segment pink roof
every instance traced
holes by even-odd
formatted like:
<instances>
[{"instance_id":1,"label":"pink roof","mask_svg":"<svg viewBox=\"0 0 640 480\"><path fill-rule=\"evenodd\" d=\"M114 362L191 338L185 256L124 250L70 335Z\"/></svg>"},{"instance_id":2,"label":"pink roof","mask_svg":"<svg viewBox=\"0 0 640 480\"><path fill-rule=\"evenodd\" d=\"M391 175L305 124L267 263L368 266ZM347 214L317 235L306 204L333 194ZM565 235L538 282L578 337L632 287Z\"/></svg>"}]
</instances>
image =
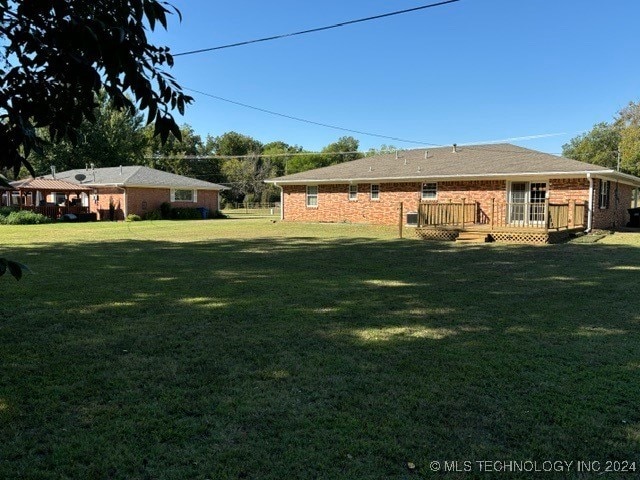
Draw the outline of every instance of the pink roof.
<instances>
[{"instance_id":1,"label":"pink roof","mask_svg":"<svg viewBox=\"0 0 640 480\"><path fill-rule=\"evenodd\" d=\"M28 179L11 182L11 185L17 190L36 190L59 191L61 192L66 191L90 191L90 188L60 180L39 178Z\"/></svg>"}]
</instances>

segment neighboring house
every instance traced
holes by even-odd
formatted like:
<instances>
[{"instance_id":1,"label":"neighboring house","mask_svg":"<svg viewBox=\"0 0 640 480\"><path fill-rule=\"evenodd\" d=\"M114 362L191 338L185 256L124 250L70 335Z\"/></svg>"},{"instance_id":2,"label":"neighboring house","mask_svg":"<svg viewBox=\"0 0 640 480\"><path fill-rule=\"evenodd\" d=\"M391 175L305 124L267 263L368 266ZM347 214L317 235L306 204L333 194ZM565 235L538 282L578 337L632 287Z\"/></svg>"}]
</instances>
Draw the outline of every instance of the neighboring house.
<instances>
[{"instance_id":1,"label":"neighboring house","mask_svg":"<svg viewBox=\"0 0 640 480\"><path fill-rule=\"evenodd\" d=\"M130 214L144 215L160 208L161 203L168 202L175 207L201 207L213 211L220 209L220 191L226 188L220 185L157 170L143 166L121 166L123 167L91 168L65 171L46 176L45 179L67 182L86 189L80 196L80 204L92 213L96 213L99 220L109 219L113 210L116 219L121 220Z\"/></svg>"},{"instance_id":2,"label":"neighboring house","mask_svg":"<svg viewBox=\"0 0 640 480\"><path fill-rule=\"evenodd\" d=\"M629 219L628 208L637 205L640 178L607 168L544 153L508 144L485 145L409 150L363 158L358 160L267 180L281 189L282 219L286 221L367 223L398 225L401 211L404 225L418 226L421 236L437 238L456 238L461 231L474 229L491 233L495 240L513 240L513 231L540 233L536 241L550 241L547 232L600 229L625 226Z\"/></svg>"},{"instance_id":3,"label":"neighboring house","mask_svg":"<svg viewBox=\"0 0 640 480\"><path fill-rule=\"evenodd\" d=\"M82 199L86 198L91 189L87 187L82 186L60 180L39 178L28 179L10 182L11 189L2 194L1 204L35 211L51 218L57 219L66 214L84 215L89 213L89 208L82 205Z\"/></svg>"}]
</instances>

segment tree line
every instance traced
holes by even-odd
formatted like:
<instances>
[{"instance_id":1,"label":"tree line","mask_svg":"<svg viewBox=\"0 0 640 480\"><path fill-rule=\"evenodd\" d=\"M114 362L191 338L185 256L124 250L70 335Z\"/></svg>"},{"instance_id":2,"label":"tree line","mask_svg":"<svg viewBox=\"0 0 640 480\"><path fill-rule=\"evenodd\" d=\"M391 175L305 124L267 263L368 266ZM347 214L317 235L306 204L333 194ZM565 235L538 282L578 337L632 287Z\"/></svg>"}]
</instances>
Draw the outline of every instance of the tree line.
<instances>
[{"instance_id":1,"label":"tree line","mask_svg":"<svg viewBox=\"0 0 640 480\"><path fill-rule=\"evenodd\" d=\"M306 151L303 147L280 141L263 143L247 135L231 131L218 136L207 135L204 139L187 124L180 126L180 141L171 132L163 144L153 125L146 125L142 115L118 108L106 93L102 92L97 97L93 120L85 120L77 127L77 141L52 139L45 128L38 132L44 140L42 148L31 152L30 161L37 175L49 174L53 165L59 171L93 166L97 168L124 165L142 165L227 186L224 197L229 202L272 202L278 199L279 193L276 187L263 183L266 179L336 164L379 153L387 153L395 150L395 146L383 145L378 149L372 149L365 153L358 152L359 141L352 136L345 136L326 146L318 153ZM597 123L589 132L575 137L563 146L563 156L615 169L619 166L621 171L636 175L640 174L640 103L631 102L619 111L612 121ZM19 176L25 176L29 173L23 169Z\"/></svg>"},{"instance_id":2,"label":"tree line","mask_svg":"<svg viewBox=\"0 0 640 480\"><path fill-rule=\"evenodd\" d=\"M180 127L181 141L171 133L163 144L159 135L154 135L154 125L146 125L141 115L117 108L105 93L100 93L94 113L94 121L84 120L77 129L78 140L74 143L68 140L52 141L45 128L38 132L44 142L39 152L33 151L29 158L36 175L50 174L52 165L58 171L74 169L109 167L124 165L144 165L161 170L228 186L229 190L224 192L225 200L233 202L270 202L279 199L279 189L264 183L264 179L276 177L361 158L364 154L358 153L359 141L351 136L342 137L323 148L319 154L306 151L303 147L280 141L263 143L250 136L231 131L218 136L207 135L204 139L189 125L185 124ZM24 168L18 176L27 176L28 172Z\"/></svg>"}]
</instances>

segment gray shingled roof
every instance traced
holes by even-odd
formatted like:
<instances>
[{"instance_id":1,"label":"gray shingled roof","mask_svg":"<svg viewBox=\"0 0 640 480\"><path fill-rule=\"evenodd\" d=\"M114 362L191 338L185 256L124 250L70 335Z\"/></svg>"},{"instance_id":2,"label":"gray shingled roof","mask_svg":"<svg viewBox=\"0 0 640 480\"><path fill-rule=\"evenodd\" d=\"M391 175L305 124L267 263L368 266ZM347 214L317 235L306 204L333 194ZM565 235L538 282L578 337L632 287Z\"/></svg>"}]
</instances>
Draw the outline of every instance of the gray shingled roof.
<instances>
[{"instance_id":1,"label":"gray shingled roof","mask_svg":"<svg viewBox=\"0 0 640 480\"><path fill-rule=\"evenodd\" d=\"M184 188L206 190L225 190L225 186L170 173L143 166L124 166L122 167L114 167L90 169L81 169L64 171L55 174L55 179L88 186L100 186L145 187ZM46 178L53 178L49 174Z\"/></svg>"},{"instance_id":2,"label":"gray shingled roof","mask_svg":"<svg viewBox=\"0 0 640 480\"><path fill-rule=\"evenodd\" d=\"M396 153L377 155L335 165L271 179L268 183L287 184L320 183L362 181L405 181L430 179L487 178L526 176L580 176L593 173L624 177L627 182L640 184L640 178L618 173L608 168L544 153L508 144L494 144L488 145L458 146L455 153L452 147L443 147L400 151Z\"/></svg>"}]
</instances>

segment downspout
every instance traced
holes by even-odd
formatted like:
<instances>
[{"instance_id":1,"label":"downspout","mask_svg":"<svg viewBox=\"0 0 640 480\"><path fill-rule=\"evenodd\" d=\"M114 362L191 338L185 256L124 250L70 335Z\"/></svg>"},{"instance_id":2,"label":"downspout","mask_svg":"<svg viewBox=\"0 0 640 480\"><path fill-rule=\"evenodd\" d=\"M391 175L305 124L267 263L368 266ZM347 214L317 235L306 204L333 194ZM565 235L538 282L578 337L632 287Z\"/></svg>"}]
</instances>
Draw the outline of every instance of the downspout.
<instances>
[{"instance_id":1,"label":"downspout","mask_svg":"<svg viewBox=\"0 0 640 480\"><path fill-rule=\"evenodd\" d=\"M280 219L282 221L284 221L284 194L283 187L274 182L274 186L278 187L280 190L280 210L281 208Z\"/></svg>"},{"instance_id":2,"label":"downspout","mask_svg":"<svg viewBox=\"0 0 640 480\"><path fill-rule=\"evenodd\" d=\"M124 207L123 210L124 218L126 221L128 214L128 204L127 193L126 188L115 186L115 188L121 189L123 192Z\"/></svg>"},{"instance_id":3,"label":"downspout","mask_svg":"<svg viewBox=\"0 0 640 480\"><path fill-rule=\"evenodd\" d=\"M587 173L587 177L589 181L589 190L588 213L588 219L586 232L588 233L592 230L593 214L593 206L594 200L593 202L594 192L594 182L592 176L591 178L591 173Z\"/></svg>"}]
</instances>

